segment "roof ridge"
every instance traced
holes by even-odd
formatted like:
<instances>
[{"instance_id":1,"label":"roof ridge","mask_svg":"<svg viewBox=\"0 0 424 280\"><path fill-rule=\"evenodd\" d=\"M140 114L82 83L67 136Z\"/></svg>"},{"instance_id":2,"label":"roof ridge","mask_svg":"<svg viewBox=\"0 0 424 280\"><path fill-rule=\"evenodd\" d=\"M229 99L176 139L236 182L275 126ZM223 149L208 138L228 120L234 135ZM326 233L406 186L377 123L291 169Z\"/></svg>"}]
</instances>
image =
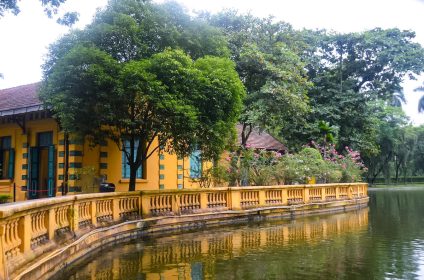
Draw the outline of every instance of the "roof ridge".
<instances>
[{"instance_id":1,"label":"roof ridge","mask_svg":"<svg viewBox=\"0 0 424 280\"><path fill-rule=\"evenodd\" d=\"M27 86L33 86L31 85L41 84L41 81L37 81L39 82L35 82L21 85L11 87L0 89L0 91L7 90L15 89Z\"/></svg>"}]
</instances>

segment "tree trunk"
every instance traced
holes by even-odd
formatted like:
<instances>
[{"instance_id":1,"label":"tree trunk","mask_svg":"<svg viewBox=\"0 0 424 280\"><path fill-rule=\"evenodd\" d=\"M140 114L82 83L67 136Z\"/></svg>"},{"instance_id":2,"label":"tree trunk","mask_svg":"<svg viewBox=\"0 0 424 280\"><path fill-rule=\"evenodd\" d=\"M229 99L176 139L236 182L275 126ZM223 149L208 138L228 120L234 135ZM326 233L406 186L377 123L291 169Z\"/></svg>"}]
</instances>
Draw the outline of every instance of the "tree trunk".
<instances>
[{"instance_id":1,"label":"tree trunk","mask_svg":"<svg viewBox=\"0 0 424 280\"><path fill-rule=\"evenodd\" d=\"M130 176L129 187L129 191L135 191L136 185L136 181L137 169L138 169L136 165L134 164L130 164Z\"/></svg>"}]
</instances>

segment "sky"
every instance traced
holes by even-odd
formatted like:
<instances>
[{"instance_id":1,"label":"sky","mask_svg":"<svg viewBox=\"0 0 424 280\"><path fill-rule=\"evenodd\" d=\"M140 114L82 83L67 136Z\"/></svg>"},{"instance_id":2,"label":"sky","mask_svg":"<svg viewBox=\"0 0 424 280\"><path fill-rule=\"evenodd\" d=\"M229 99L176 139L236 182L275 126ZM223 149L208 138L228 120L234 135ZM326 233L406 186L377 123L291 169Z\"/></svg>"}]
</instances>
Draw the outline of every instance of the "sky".
<instances>
[{"instance_id":1,"label":"sky","mask_svg":"<svg viewBox=\"0 0 424 280\"><path fill-rule=\"evenodd\" d=\"M424 0L359 0L353 1L339 0L220 0L178 0L191 12L205 10L216 12L224 8L233 8L262 17L272 15L277 19L291 23L295 28L326 29L341 32L358 32L377 27L388 28L396 27L402 29L410 29L416 32L416 41L424 46ZM43 10L38 1L34 0L20 0L19 4L22 12L17 16L7 15L0 19L0 32L1 36L0 51L0 72L4 77L0 82L0 89L36 82L42 78L41 66L47 53L47 47L70 29L56 24L44 15ZM80 12L80 20L73 28L82 28L90 22L97 8L105 6L108 0L68 0L62 10L74 10ZM424 124L424 114L418 114L417 109L418 100L423 93L414 92L413 89L424 83L424 74L415 81L408 81L403 85L407 101L403 108L414 124Z\"/></svg>"}]
</instances>

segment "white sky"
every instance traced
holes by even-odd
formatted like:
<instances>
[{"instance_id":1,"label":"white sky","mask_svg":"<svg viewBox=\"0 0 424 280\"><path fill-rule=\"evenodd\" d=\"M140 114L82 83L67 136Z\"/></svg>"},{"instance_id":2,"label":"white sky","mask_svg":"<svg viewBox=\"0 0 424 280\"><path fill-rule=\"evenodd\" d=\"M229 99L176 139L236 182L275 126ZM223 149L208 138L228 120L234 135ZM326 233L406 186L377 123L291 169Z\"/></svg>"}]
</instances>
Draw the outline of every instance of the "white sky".
<instances>
[{"instance_id":1,"label":"white sky","mask_svg":"<svg viewBox=\"0 0 424 280\"><path fill-rule=\"evenodd\" d=\"M255 15L260 16L274 15L278 19L291 23L296 28L308 28L313 29L324 28L341 32L347 32L362 31L376 27L388 28L395 27L414 30L417 35L417 42L424 46L424 0L359 0L353 1L339 0L219 0L178 0L191 11L198 10L207 10L216 12L224 8L235 8L243 12L250 12ZM17 16L8 15L0 19L0 32L1 36L0 49L0 73L4 74L4 79L0 79L0 89L35 82L41 79L41 66L49 44L53 42L69 30L56 24L51 20L47 19L43 12L38 0L20 0L21 13ZM75 10L80 13L80 20L76 27L80 28L89 23L97 7L104 6L108 0L68 0L64 9ZM416 82L407 82L404 87L408 102L404 107L405 112L410 116L415 124L424 124L424 114L417 114L417 101L423 93L413 92L413 89L424 82L424 75Z\"/></svg>"}]
</instances>

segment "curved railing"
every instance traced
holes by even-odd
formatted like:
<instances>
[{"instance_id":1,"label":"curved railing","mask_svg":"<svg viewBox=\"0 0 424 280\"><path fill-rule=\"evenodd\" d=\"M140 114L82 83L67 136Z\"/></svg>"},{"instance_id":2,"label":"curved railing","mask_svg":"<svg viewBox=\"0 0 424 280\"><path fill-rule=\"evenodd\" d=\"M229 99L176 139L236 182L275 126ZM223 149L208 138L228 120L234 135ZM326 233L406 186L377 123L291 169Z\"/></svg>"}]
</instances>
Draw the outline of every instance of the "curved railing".
<instances>
[{"instance_id":1,"label":"curved railing","mask_svg":"<svg viewBox=\"0 0 424 280\"><path fill-rule=\"evenodd\" d=\"M178 216L187 214L206 213L213 213L225 211L240 211L252 209L260 209L326 203L337 201L358 199L367 197L367 184L360 183L350 184L330 184L254 187L243 187L158 191L144 191L112 193L83 194L21 202L0 206L0 279L6 279L17 274L27 265L34 262L37 258L95 229L110 226L124 221L159 216Z\"/></svg>"}]
</instances>

